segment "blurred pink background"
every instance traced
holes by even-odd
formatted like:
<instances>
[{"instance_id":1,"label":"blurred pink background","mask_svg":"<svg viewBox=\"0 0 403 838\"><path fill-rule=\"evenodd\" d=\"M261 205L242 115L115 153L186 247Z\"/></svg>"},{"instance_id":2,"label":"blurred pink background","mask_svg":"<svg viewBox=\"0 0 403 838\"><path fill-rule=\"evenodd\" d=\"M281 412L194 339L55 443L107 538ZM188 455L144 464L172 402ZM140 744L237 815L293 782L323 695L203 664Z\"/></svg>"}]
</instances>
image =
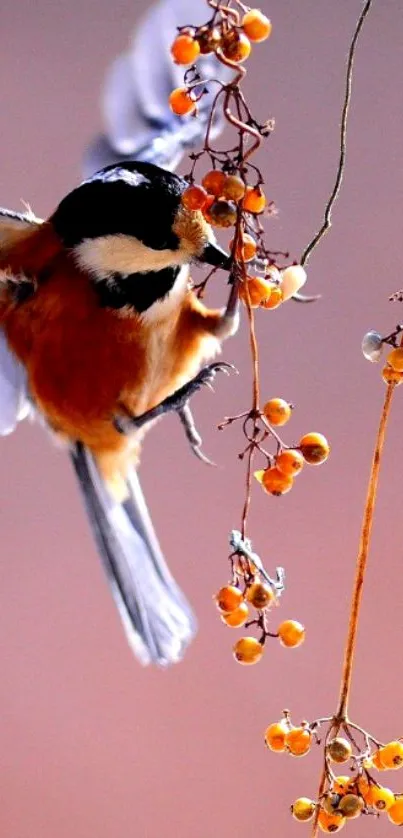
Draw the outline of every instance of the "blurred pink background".
<instances>
[{"instance_id":1,"label":"blurred pink background","mask_svg":"<svg viewBox=\"0 0 403 838\"><path fill-rule=\"evenodd\" d=\"M374 435L383 395L380 371L363 360L359 341L369 327L388 333L403 316L402 306L387 303L388 294L403 286L401 253L403 196L401 79L403 75L403 19L400 0L376 2L358 48L345 182L334 216L334 228L311 260L308 291L324 293L321 303L305 307L290 303L279 311L258 313L263 397L282 395L298 406L284 435L290 443L309 430L322 430L332 443L332 459L320 469L306 468L290 496L272 500L255 488L249 531L269 570L284 563L288 588L274 621L292 617L307 624L307 641L301 649L287 651L272 640L260 665L243 669L232 660L231 647L239 633L221 625L211 594L227 580L227 533L240 522L245 472L236 455L242 445L240 427L217 433L221 417L245 409L250 404L250 365L246 323L223 355L240 368L241 377L219 380L214 396L206 390L193 404L207 453L220 465L215 471L203 467L188 451L178 422L168 417L147 439L140 473L165 552L198 614L201 631L183 663L166 672L140 668L129 651L97 558L67 456L55 448L39 428L27 425L1 443L0 744L0 830L8 838L113 838L119 836L201 838L309 834L288 814L288 806L297 795L315 796L319 772L319 750L300 761L265 751L263 729L288 706L297 720L331 714L335 710L353 570ZM43 216L79 181L82 151L101 126L99 91L108 63L125 47L143 2L16 0L1 11L1 204L18 209L25 198ZM287 248L296 259L319 223L335 173L345 58L361 0L273 0L262 3L274 26L271 41L255 48L247 88L259 118L276 117L277 128L260 157L269 195L280 207L267 235L273 249ZM403 555L401 393L397 390L384 464L353 686L352 717L385 741L402 734L401 694L403 683L401 648L403 589L400 581ZM349 827L357 838L384 836L390 828L385 819L363 818ZM395 790L403 791L399 773L389 780ZM223 284L212 296L224 299Z\"/></svg>"}]
</instances>

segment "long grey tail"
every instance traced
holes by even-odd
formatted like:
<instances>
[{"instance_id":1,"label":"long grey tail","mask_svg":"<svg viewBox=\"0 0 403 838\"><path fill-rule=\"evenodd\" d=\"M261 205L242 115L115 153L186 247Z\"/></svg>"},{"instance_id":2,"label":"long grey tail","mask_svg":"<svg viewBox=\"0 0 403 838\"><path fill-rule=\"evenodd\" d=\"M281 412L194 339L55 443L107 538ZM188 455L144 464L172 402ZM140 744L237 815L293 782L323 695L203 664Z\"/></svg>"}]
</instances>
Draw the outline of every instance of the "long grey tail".
<instances>
[{"instance_id":1,"label":"long grey tail","mask_svg":"<svg viewBox=\"0 0 403 838\"><path fill-rule=\"evenodd\" d=\"M157 540L136 473L132 472L128 482L129 498L121 504L112 498L100 475L91 453L80 443L76 443L71 450L72 461L80 484L89 518L106 574L130 644L135 654L143 664L154 663L164 666L180 661L196 630L196 622L190 606L169 571Z\"/></svg>"}]
</instances>

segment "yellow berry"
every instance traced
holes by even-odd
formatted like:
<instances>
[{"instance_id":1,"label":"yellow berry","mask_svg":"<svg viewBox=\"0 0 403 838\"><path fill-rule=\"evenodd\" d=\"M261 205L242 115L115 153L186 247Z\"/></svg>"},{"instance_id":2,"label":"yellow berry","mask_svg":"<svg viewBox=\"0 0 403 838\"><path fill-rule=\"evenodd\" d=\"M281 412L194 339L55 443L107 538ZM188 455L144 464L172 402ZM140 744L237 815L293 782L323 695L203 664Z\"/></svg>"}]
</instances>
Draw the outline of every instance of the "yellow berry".
<instances>
[{"instance_id":1,"label":"yellow berry","mask_svg":"<svg viewBox=\"0 0 403 838\"><path fill-rule=\"evenodd\" d=\"M247 620L249 615L249 610L247 604L243 602L233 611L229 613L223 613L221 616L221 620L228 626L237 628L243 626Z\"/></svg>"},{"instance_id":2,"label":"yellow berry","mask_svg":"<svg viewBox=\"0 0 403 838\"><path fill-rule=\"evenodd\" d=\"M399 347L393 349L388 355L386 361L391 366L393 370L399 372L403 372L403 347Z\"/></svg>"},{"instance_id":3,"label":"yellow berry","mask_svg":"<svg viewBox=\"0 0 403 838\"><path fill-rule=\"evenodd\" d=\"M269 298L265 301L261 303L262 307L269 309L274 309L278 308L283 301L283 297L281 288L277 285L273 285Z\"/></svg>"},{"instance_id":4,"label":"yellow berry","mask_svg":"<svg viewBox=\"0 0 403 838\"><path fill-rule=\"evenodd\" d=\"M396 802L392 805L388 811L388 817L390 821L394 824L399 826L403 824L403 797L397 797Z\"/></svg>"},{"instance_id":5,"label":"yellow berry","mask_svg":"<svg viewBox=\"0 0 403 838\"><path fill-rule=\"evenodd\" d=\"M265 470L262 477L262 485L266 492L275 496L280 496L287 493L292 489L294 481L293 477L286 475L275 467L272 467Z\"/></svg>"},{"instance_id":6,"label":"yellow berry","mask_svg":"<svg viewBox=\"0 0 403 838\"><path fill-rule=\"evenodd\" d=\"M341 829L345 824L345 819L342 815L336 814L330 814L323 810L321 810L318 820L318 825L322 832L329 833L335 833L341 830Z\"/></svg>"},{"instance_id":7,"label":"yellow berry","mask_svg":"<svg viewBox=\"0 0 403 838\"><path fill-rule=\"evenodd\" d=\"M258 42L264 41L270 36L272 29L272 25L269 19L258 9L252 9L246 13L242 19L242 27L248 37L251 41Z\"/></svg>"},{"instance_id":8,"label":"yellow berry","mask_svg":"<svg viewBox=\"0 0 403 838\"><path fill-rule=\"evenodd\" d=\"M170 109L177 115L186 115L196 111L196 102L187 88L176 88L171 93L169 99Z\"/></svg>"},{"instance_id":9,"label":"yellow berry","mask_svg":"<svg viewBox=\"0 0 403 838\"><path fill-rule=\"evenodd\" d=\"M260 306L266 306L266 302L270 299L273 287L267 280L259 277L248 277L247 283L242 283L239 288L239 296L247 305L248 295L251 308L256 308Z\"/></svg>"},{"instance_id":10,"label":"yellow berry","mask_svg":"<svg viewBox=\"0 0 403 838\"><path fill-rule=\"evenodd\" d=\"M347 761L351 758L352 752L352 748L349 742L345 739L341 737L337 737L330 741L327 747L327 751L329 756L333 762L339 763L343 763Z\"/></svg>"},{"instance_id":11,"label":"yellow berry","mask_svg":"<svg viewBox=\"0 0 403 838\"><path fill-rule=\"evenodd\" d=\"M344 775L336 777L335 778L332 784L332 791L337 794L342 795L346 794L349 788L353 787L354 783L353 779L350 776Z\"/></svg>"},{"instance_id":12,"label":"yellow berry","mask_svg":"<svg viewBox=\"0 0 403 838\"><path fill-rule=\"evenodd\" d=\"M246 188L244 183L241 178L235 175L228 175L225 180L222 193L225 198L232 200L236 202L242 199L245 193Z\"/></svg>"},{"instance_id":13,"label":"yellow berry","mask_svg":"<svg viewBox=\"0 0 403 838\"><path fill-rule=\"evenodd\" d=\"M285 739L290 727L283 719L282 721L269 725L265 732L265 742L268 748L274 752L284 752L286 749Z\"/></svg>"},{"instance_id":14,"label":"yellow berry","mask_svg":"<svg viewBox=\"0 0 403 838\"><path fill-rule=\"evenodd\" d=\"M301 452L295 449L286 449L276 457L276 467L285 474L294 477L300 473L305 461Z\"/></svg>"},{"instance_id":15,"label":"yellow berry","mask_svg":"<svg viewBox=\"0 0 403 838\"><path fill-rule=\"evenodd\" d=\"M380 749L378 749L371 755L370 760L370 768L374 767L375 768L379 771L383 771L387 770L381 759L380 753Z\"/></svg>"},{"instance_id":16,"label":"yellow berry","mask_svg":"<svg viewBox=\"0 0 403 838\"><path fill-rule=\"evenodd\" d=\"M234 30L229 33L223 39L221 47L224 56L229 60L235 63L242 63L249 57L251 50L251 44L249 38L242 32L238 32Z\"/></svg>"},{"instance_id":17,"label":"yellow berry","mask_svg":"<svg viewBox=\"0 0 403 838\"><path fill-rule=\"evenodd\" d=\"M281 643L286 647L293 648L300 646L304 642L305 636L305 630L301 623L293 620L287 620L282 622L278 628L278 632Z\"/></svg>"},{"instance_id":18,"label":"yellow berry","mask_svg":"<svg viewBox=\"0 0 403 838\"><path fill-rule=\"evenodd\" d=\"M243 637L238 640L233 649L235 659L240 663L246 665L256 664L261 658L263 654L263 646L255 637Z\"/></svg>"},{"instance_id":19,"label":"yellow berry","mask_svg":"<svg viewBox=\"0 0 403 838\"><path fill-rule=\"evenodd\" d=\"M290 730L286 735L285 742L287 750L294 756L303 756L311 749L312 736L311 732L306 727L297 727Z\"/></svg>"},{"instance_id":20,"label":"yellow berry","mask_svg":"<svg viewBox=\"0 0 403 838\"><path fill-rule=\"evenodd\" d=\"M314 432L310 432L302 437L299 443L299 447L306 462L312 465L317 465L322 463L328 458L330 451L330 447L328 442L322 434Z\"/></svg>"},{"instance_id":21,"label":"yellow berry","mask_svg":"<svg viewBox=\"0 0 403 838\"><path fill-rule=\"evenodd\" d=\"M352 793L348 793L342 797L338 805L338 810L342 815L348 819L355 819L361 814L364 807L363 799Z\"/></svg>"},{"instance_id":22,"label":"yellow berry","mask_svg":"<svg viewBox=\"0 0 403 838\"><path fill-rule=\"evenodd\" d=\"M197 40L195 40L192 36L185 34L181 34L175 39L171 47L171 54L174 60L177 64L184 65L193 64L197 59L200 54L200 46Z\"/></svg>"},{"instance_id":23,"label":"yellow berry","mask_svg":"<svg viewBox=\"0 0 403 838\"><path fill-rule=\"evenodd\" d=\"M274 602L276 598L274 591L269 585L258 581L251 584L247 589L246 594L246 598L256 609L261 610L265 608L270 604Z\"/></svg>"},{"instance_id":24,"label":"yellow berry","mask_svg":"<svg viewBox=\"0 0 403 838\"><path fill-rule=\"evenodd\" d=\"M393 383L397 386L402 383L403 379L403 372L400 372L394 369L389 365L385 365L382 371L382 377L385 383L389 384Z\"/></svg>"},{"instance_id":25,"label":"yellow berry","mask_svg":"<svg viewBox=\"0 0 403 838\"><path fill-rule=\"evenodd\" d=\"M392 741L379 749L379 759L384 768L389 769L398 769L403 763L403 743L400 741Z\"/></svg>"},{"instance_id":26,"label":"yellow berry","mask_svg":"<svg viewBox=\"0 0 403 838\"><path fill-rule=\"evenodd\" d=\"M229 586L222 587L215 596L217 606L219 610L225 613L230 613L236 610L243 602L243 594L235 585L227 585Z\"/></svg>"},{"instance_id":27,"label":"yellow berry","mask_svg":"<svg viewBox=\"0 0 403 838\"><path fill-rule=\"evenodd\" d=\"M264 193L260 186L252 187L248 186L246 189L246 193L242 205L244 210L251 213L256 214L262 213L266 205L266 198Z\"/></svg>"},{"instance_id":28,"label":"yellow berry","mask_svg":"<svg viewBox=\"0 0 403 838\"><path fill-rule=\"evenodd\" d=\"M316 809L316 805L315 802L307 798L299 798L292 804L291 808L291 812L293 816L297 821L306 822L312 819Z\"/></svg>"},{"instance_id":29,"label":"yellow berry","mask_svg":"<svg viewBox=\"0 0 403 838\"><path fill-rule=\"evenodd\" d=\"M276 426L281 426L287 423L291 417L292 409L289 403L280 398L273 398L266 403L263 408L263 414L269 423Z\"/></svg>"},{"instance_id":30,"label":"yellow berry","mask_svg":"<svg viewBox=\"0 0 403 838\"><path fill-rule=\"evenodd\" d=\"M379 811L388 811L394 804L396 800L394 793L389 789L384 787L378 786L374 784L372 787L371 802L372 806Z\"/></svg>"},{"instance_id":31,"label":"yellow berry","mask_svg":"<svg viewBox=\"0 0 403 838\"><path fill-rule=\"evenodd\" d=\"M236 257L246 262L252 260L256 254L257 247L255 241L251 235L247 234L243 234L240 241L238 243L236 250ZM231 251L234 245L234 239L230 241L229 247ZM266 280L261 280L264 282Z\"/></svg>"}]
</instances>

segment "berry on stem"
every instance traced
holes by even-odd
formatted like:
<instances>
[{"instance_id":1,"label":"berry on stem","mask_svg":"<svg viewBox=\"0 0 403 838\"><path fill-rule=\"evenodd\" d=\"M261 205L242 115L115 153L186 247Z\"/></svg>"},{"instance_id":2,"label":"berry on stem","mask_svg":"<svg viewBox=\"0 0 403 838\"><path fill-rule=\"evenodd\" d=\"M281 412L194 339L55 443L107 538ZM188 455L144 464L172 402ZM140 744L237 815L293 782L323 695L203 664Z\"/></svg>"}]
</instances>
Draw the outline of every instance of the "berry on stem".
<instances>
[{"instance_id":1,"label":"berry on stem","mask_svg":"<svg viewBox=\"0 0 403 838\"><path fill-rule=\"evenodd\" d=\"M387 363L391 366L394 371L399 372L403 372L403 347L394 348L387 356Z\"/></svg>"},{"instance_id":2,"label":"berry on stem","mask_svg":"<svg viewBox=\"0 0 403 838\"><path fill-rule=\"evenodd\" d=\"M395 825L399 826L403 825L403 797L397 797L395 802L389 809L387 813L390 821Z\"/></svg>"},{"instance_id":3,"label":"berry on stem","mask_svg":"<svg viewBox=\"0 0 403 838\"><path fill-rule=\"evenodd\" d=\"M182 197L182 202L185 207L190 210L201 210L205 206L208 199L208 195L206 191L203 187L196 185L191 185L183 192Z\"/></svg>"},{"instance_id":4,"label":"berry on stem","mask_svg":"<svg viewBox=\"0 0 403 838\"><path fill-rule=\"evenodd\" d=\"M265 301L261 304L263 308L270 309L274 309L278 308L283 301L283 297L281 288L273 284L272 289L270 296L267 301Z\"/></svg>"},{"instance_id":5,"label":"berry on stem","mask_svg":"<svg viewBox=\"0 0 403 838\"><path fill-rule=\"evenodd\" d=\"M243 626L247 620L249 615L249 609L246 603L242 602L235 610L228 613L223 613L221 616L221 620L228 626L237 628Z\"/></svg>"},{"instance_id":6,"label":"berry on stem","mask_svg":"<svg viewBox=\"0 0 403 838\"><path fill-rule=\"evenodd\" d=\"M266 198L263 191L260 186L252 187L248 186L246 189L246 193L242 205L244 210L253 214L258 214L262 213L266 205Z\"/></svg>"},{"instance_id":7,"label":"berry on stem","mask_svg":"<svg viewBox=\"0 0 403 838\"><path fill-rule=\"evenodd\" d=\"M240 663L246 665L251 665L257 663L261 658L263 654L263 646L255 637L243 637L238 640L233 649L235 659Z\"/></svg>"},{"instance_id":8,"label":"berry on stem","mask_svg":"<svg viewBox=\"0 0 403 838\"><path fill-rule=\"evenodd\" d=\"M172 111L177 115L181 116L193 113L196 109L196 102L191 93L184 87L182 88L177 88L172 91L169 97L169 104Z\"/></svg>"},{"instance_id":9,"label":"berry on stem","mask_svg":"<svg viewBox=\"0 0 403 838\"><path fill-rule=\"evenodd\" d=\"M256 254L257 247L255 241L251 235L243 233L241 240L238 243L236 250L236 257L246 262L252 260ZM234 239L232 239L229 246L231 251L234 245Z\"/></svg>"},{"instance_id":10,"label":"berry on stem","mask_svg":"<svg viewBox=\"0 0 403 838\"><path fill-rule=\"evenodd\" d=\"M209 194L219 197L223 194L223 190L226 179L226 175L221 171L213 169L207 172L202 179L202 185Z\"/></svg>"},{"instance_id":11,"label":"berry on stem","mask_svg":"<svg viewBox=\"0 0 403 838\"><path fill-rule=\"evenodd\" d=\"M175 62L180 65L189 65L194 63L200 55L200 47L199 42L190 35L186 34L180 34L175 39L171 47L171 54Z\"/></svg>"},{"instance_id":12,"label":"berry on stem","mask_svg":"<svg viewBox=\"0 0 403 838\"><path fill-rule=\"evenodd\" d=\"M380 748L378 752L381 765L387 769L397 769L401 767L403 763L403 742L396 740L398 741L393 741Z\"/></svg>"},{"instance_id":13,"label":"berry on stem","mask_svg":"<svg viewBox=\"0 0 403 838\"><path fill-rule=\"evenodd\" d=\"M259 472L255 473L255 476L261 483L266 492L275 496L279 496L287 493L292 489L294 481L292 476L286 475L275 467L266 468L261 476Z\"/></svg>"},{"instance_id":14,"label":"berry on stem","mask_svg":"<svg viewBox=\"0 0 403 838\"><path fill-rule=\"evenodd\" d=\"M330 451L330 447L328 442L322 434L314 432L310 432L302 437L299 443L299 447L306 462L312 465L317 465L323 463L328 458Z\"/></svg>"},{"instance_id":15,"label":"berry on stem","mask_svg":"<svg viewBox=\"0 0 403 838\"><path fill-rule=\"evenodd\" d=\"M315 802L307 798L299 798L292 804L291 808L291 812L293 816L297 821L306 822L312 819L316 809L316 805Z\"/></svg>"},{"instance_id":16,"label":"berry on stem","mask_svg":"<svg viewBox=\"0 0 403 838\"><path fill-rule=\"evenodd\" d=\"M233 585L229 585L221 588L215 596L216 603L219 610L225 613L230 613L236 610L240 606L243 601L243 595L239 588Z\"/></svg>"},{"instance_id":17,"label":"berry on stem","mask_svg":"<svg viewBox=\"0 0 403 838\"><path fill-rule=\"evenodd\" d=\"M285 742L287 750L294 756L302 756L308 753L311 747L312 739L312 735L308 728L304 727L297 727L291 729L286 735Z\"/></svg>"},{"instance_id":18,"label":"berry on stem","mask_svg":"<svg viewBox=\"0 0 403 838\"><path fill-rule=\"evenodd\" d=\"M249 39L254 42L261 42L267 39L270 35L272 31L272 25L269 19L262 13L260 9L251 9L242 17L242 27Z\"/></svg>"},{"instance_id":19,"label":"berry on stem","mask_svg":"<svg viewBox=\"0 0 403 838\"><path fill-rule=\"evenodd\" d=\"M286 736L289 731L289 727L285 720L269 725L265 732L265 743L270 750L274 752L284 752L286 749L286 741L285 743Z\"/></svg>"},{"instance_id":20,"label":"berry on stem","mask_svg":"<svg viewBox=\"0 0 403 838\"><path fill-rule=\"evenodd\" d=\"M274 288L267 280L259 277L247 277L247 290L244 283L241 284L239 288L239 297L247 304L249 292L249 301L251 308L255 308L266 305L270 298Z\"/></svg>"},{"instance_id":21,"label":"berry on stem","mask_svg":"<svg viewBox=\"0 0 403 838\"><path fill-rule=\"evenodd\" d=\"M340 764L346 762L351 758L352 752L352 748L349 742L344 738L340 737L336 737L329 742L327 748L327 752L329 756L332 761Z\"/></svg>"},{"instance_id":22,"label":"berry on stem","mask_svg":"<svg viewBox=\"0 0 403 838\"><path fill-rule=\"evenodd\" d=\"M234 202L223 200L225 199L219 199L212 203L208 210L211 221L215 226L226 228L234 225L236 221L237 215L236 206Z\"/></svg>"},{"instance_id":23,"label":"berry on stem","mask_svg":"<svg viewBox=\"0 0 403 838\"><path fill-rule=\"evenodd\" d=\"M299 646L304 642L305 636L305 627L300 623L293 620L286 620L281 623L277 631L282 645L289 648L295 648Z\"/></svg>"},{"instance_id":24,"label":"berry on stem","mask_svg":"<svg viewBox=\"0 0 403 838\"><path fill-rule=\"evenodd\" d=\"M254 581L247 589L246 594L246 598L256 609L261 610L265 608L276 600L275 594L272 588L268 585L259 581Z\"/></svg>"},{"instance_id":25,"label":"berry on stem","mask_svg":"<svg viewBox=\"0 0 403 838\"><path fill-rule=\"evenodd\" d=\"M342 815L336 814L328 814L325 810L321 810L318 819L318 825L322 832L329 833L335 833L341 830L345 823L346 819Z\"/></svg>"},{"instance_id":26,"label":"berry on stem","mask_svg":"<svg viewBox=\"0 0 403 838\"><path fill-rule=\"evenodd\" d=\"M304 459L302 453L295 449L286 449L276 457L276 467L284 474L294 477L299 474L304 465Z\"/></svg>"},{"instance_id":27,"label":"berry on stem","mask_svg":"<svg viewBox=\"0 0 403 838\"><path fill-rule=\"evenodd\" d=\"M389 789L375 784L372 786L371 801L371 805L376 809L381 812L390 810L389 809L393 806L396 801L395 794Z\"/></svg>"},{"instance_id":28,"label":"berry on stem","mask_svg":"<svg viewBox=\"0 0 403 838\"><path fill-rule=\"evenodd\" d=\"M242 32L237 32L236 30L232 30L224 37L221 46L223 54L227 59L235 63L242 63L249 57L251 50L251 44L249 38Z\"/></svg>"},{"instance_id":29,"label":"berry on stem","mask_svg":"<svg viewBox=\"0 0 403 838\"><path fill-rule=\"evenodd\" d=\"M279 398L273 398L266 403L263 408L263 414L269 423L275 426L281 426L287 423L291 417L292 409L289 403L283 399Z\"/></svg>"},{"instance_id":30,"label":"berry on stem","mask_svg":"<svg viewBox=\"0 0 403 838\"><path fill-rule=\"evenodd\" d=\"M225 180L222 193L223 197L236 202L240 201L243 197L245 193L245 184L239 176L233 175L228 175Z\"/></svg>"}]
</instances>

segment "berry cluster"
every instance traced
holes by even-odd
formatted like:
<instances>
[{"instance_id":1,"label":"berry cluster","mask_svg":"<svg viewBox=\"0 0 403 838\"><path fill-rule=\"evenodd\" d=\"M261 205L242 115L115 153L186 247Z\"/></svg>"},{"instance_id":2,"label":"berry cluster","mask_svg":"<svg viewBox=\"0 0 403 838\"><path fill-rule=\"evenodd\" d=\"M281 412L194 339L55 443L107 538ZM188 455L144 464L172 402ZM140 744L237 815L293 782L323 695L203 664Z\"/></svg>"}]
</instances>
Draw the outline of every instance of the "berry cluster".
<instances>
[{"instance_id":1,"label":"berry cluster","mask_svg":"<svg viewBox=\"0 0 403 838\"><path fill-rule=\"evenodd\" d=\"M287 752L293 756L305 756L310 750L313 742L320 744L318 732L324 722L330 722L325 739L325 778L317 801L304 797L298 798L291 806L292 814L296 821L306 822L315 819L320 830L325 833L335 833L340 831L348 820L353 820L362 815L386 813L393 824L403 825L403 794L396 794L373 778L371 770L375 768L379 771L395 770L403 766L403 742L399 739L383 745L372 738L367 732L350 722L342 722L336 718L319 720L311 724L304 722L295 728L292 724L289 712L284 710L283 719L270 725L265 732L265 743L270 750L277 753ZM339 765L347 765L351 773L340 776L336 775L334 767ZM361 750L356 739L360 737L364 743ZM339 735L341 727L346 737Z\"/></svg>"},{"instance_id":2,"label":"berry cluster","mask_svg":"<svg viewBox=\"0 0 403 838\"><path fill-rule=\"evenodd\" d=\"M252 562L244 557L238 557L237 564L233 563L234 584L227 585L220 589L215 596L216 604L224 624L232 628L247 627L255 625L261 630L259 640L252 636L241 637L235 644L233 648L234 657L239 663L247 665L258 663L263 654L265 641L268 636L278 638L283 646L293 648L300 646L305 638L305 630L301 623L294 620L288 620L281 622L276 633L270 632L268 628L268 620L271 608L278 604L278 598L282 590L282 584L264 580L257 574L255 569L251 567ZM256 616L251 616L251 608L256 612ZM242 591L241 580L244 582Z\"/></svg>"},{"instance_id":3,"label":"berry cluster","mask_svg":"<svg viewBox=\"0 0 403 838\"><path fill-rule=\"evenodd\" d=\"M403 331L403 325L398 324L396 328L390 335L383 337L376 331L372 330L366 333L362 341L362 351L366 359L374 363L380 361L385 345L390 345L394 348L388 354L386 358L386 362L382 370L382 376L385 383L399 385L403 380L403 347L398 344L398 338Z\"/></svg>"},{"instance_id":4,"label":"berry cluster","mask_svg":"<svg viewBox=\"0 0 403 838\"><path fill-rule=\"evenodd\" d=\"M185 66L194 65L201 55L215 53L219 60L237 65L243 63L249 56L251 52L251 42L262 42L270 36L272 29L271 21L258 9L250 9L241 16L235 9L210 3L215 12L211 21L201 27L181 27L171 47L171 55L176 64ZM195 86L191 84L172 90L169 101L172 111L179 116L196 113L198 97L194 92Z\"/></svg>"}]
</instances>

